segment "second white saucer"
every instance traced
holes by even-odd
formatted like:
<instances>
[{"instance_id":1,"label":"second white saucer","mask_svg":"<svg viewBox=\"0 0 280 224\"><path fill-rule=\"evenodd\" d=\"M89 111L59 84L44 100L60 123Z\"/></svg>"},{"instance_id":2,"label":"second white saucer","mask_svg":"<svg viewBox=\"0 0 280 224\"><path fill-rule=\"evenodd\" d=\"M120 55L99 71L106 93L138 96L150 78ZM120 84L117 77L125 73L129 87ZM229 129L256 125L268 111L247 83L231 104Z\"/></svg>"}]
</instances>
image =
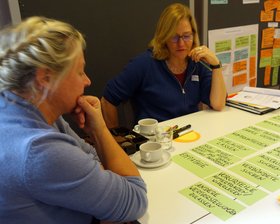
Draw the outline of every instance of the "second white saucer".
<instances>
[{"instance_id":1,"label":"second white saucer","mask_svg":"<svg viewBox=\"0 0 280 224\"><path fill-rule=\"evenodd\" d=\"M166 164L170 161L171 157L171 154L169 152L165 151L163 153L162 159L158 160L160 161L152 162L146 162L142 160L140 156L140 152L139 151L135 153L131 156L131 159L137 166L145 168L154 168L162 166Z\"/></svg>"}]
</instances>

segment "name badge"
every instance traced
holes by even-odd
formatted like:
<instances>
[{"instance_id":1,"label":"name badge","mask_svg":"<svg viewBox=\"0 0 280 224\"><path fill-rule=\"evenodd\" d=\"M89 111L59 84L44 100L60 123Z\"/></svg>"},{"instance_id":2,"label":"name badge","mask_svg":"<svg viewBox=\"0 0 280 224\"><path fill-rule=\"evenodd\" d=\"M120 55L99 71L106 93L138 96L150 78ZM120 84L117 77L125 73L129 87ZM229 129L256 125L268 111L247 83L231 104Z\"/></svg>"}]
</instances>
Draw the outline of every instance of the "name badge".
<instances>
[{"instance_id":1,"label":"name badge","mask_svg":"<svg viewBox=\"0 0 280 224\"><path fill-rule=\"evenodd\" d=\"M199 76L197 75L192 75L191 80L194 81L199 81Z\"/></svg>"}]
</instances>

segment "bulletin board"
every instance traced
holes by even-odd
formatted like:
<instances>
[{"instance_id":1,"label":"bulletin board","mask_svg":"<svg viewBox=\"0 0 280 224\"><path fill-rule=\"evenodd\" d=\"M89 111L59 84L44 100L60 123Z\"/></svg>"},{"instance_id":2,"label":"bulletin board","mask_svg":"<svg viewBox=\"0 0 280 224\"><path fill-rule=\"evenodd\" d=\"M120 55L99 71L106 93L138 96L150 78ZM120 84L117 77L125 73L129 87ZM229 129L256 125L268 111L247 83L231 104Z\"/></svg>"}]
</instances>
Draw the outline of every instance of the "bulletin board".
<instances>
[{"instance_id":1,"label":"bulletin board","mask_svg":"<svg viewBox=\"0 0 280 224\"><path fill-rule=\"evenodd\" d=\"M269 0L260 0L260 3L248 4L243 4L243 0L229 0L227 4L211 4L211 0L208 0L208 30L212 30L219 29L258 24L258 49L257 56L258 54L257 63L257 74L256 87L272 87L280 85L279 76L279 67L276 66L270 69L265 66L260 66L261 60L259 59L263 56L261 54L263 49L262 44L263 36L263 32L268 26L268 22L261 22L261 11L264 10L264 2L269 2ZM274 15L276 13L276 9L272 9Z\"/></svg>"}]
</instances>

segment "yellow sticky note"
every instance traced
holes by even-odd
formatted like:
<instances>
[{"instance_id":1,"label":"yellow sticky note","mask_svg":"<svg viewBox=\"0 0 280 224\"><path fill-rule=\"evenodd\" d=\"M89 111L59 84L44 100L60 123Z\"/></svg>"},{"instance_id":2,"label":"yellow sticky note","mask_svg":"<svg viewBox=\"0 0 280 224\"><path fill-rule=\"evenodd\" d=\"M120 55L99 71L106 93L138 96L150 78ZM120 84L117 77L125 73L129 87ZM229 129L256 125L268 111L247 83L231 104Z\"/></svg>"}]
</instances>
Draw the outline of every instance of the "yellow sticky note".
<instances>
[{"instance_id":1,"label":"yellow sticky note","mask_svg":"<svg viewBox=\"0 0 280 224\"><path fill-rule=\"evenodd\" d=\"M179 142L192 142L198 140L200 138L200 134L194 131L190 131L192 132L186 133L186 134L179 137L175 139L174 140L174 141Z\"/></svg>"}]
</instances>

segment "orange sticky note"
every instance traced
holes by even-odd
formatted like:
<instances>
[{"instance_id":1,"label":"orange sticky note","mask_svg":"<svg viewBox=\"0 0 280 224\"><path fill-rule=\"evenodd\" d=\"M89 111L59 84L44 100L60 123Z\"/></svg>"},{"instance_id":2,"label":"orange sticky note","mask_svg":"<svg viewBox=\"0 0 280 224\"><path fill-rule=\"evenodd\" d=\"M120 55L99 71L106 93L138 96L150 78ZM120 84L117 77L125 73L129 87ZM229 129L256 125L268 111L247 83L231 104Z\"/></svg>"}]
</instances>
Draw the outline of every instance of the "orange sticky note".
<instances>
[{"instance_id":1,"label":"orange sticky note","mask_svg":"<svg viewBox=\"0 0 280 224\"><path fill-rule=\"evenodd\" d=\"M273 48L280 48L280 38L276 38L274 39Z\"/></svg>"},{"instance_id":2,"label":"orange sticky note","mask_svg":"<svg viewBox=\"0 0 280 224\"><path fill-rule=\"evenodd\" d=\"M260 55L261 58L266 57L272 57L273 50L271 49L273 48L269 49L261 50Z\"/></svg>"},{"instance_id":3,"label":"orange sticky note","mask_svg":"<svg viewBox=\"0 0 280 224\"><path fill-rule=\"evenodd\" d=\"M247 74L245 73L242 74L234 76L232 82L232 86L238 86L236 85L246 84L247 80Z\"/></svg>"},{"instance_id":4,"label":"orange sticky note","mask_svg":"<svg viewBox=\"0 0 280 224\"><path fill-rule=\"evenodd\" d=\"M273 11L267 11L267 12L263 10L262 9L260 16L260 21L262 22L266 22L273 21L273 15L274 17Z\"/></svg>"},{"instance_id":5,"label":"orange sticky note","mask_svg":"<svg viewBox=\"0 0 280 224\"><path fill-rule=\"evenodd\" d=\"M256 87L257 82L256 84L256 78L252 78L254 79L250 79L249 82L249 86L252 87Z\"/></svg>"},{"instance_id":6,"label":"orange sticky note","mask_svg":"<svg viewBox=\"0 0 280 224\"><path fill-rule=\"evenodd\" d=\"M278 4L278 1L274 0L268 0L264 2L264 8L266 12L270 11L277 8Z\"/></svg>"},{"instance_id":7,"label":"orange sticky note","mask_svg":"<svg viewBox=\"0 0 280 224\"><path fill-rule=\"evenodd\" d=\"M274 38L275 28L271 27L272 28L267 28L263 29L262 34L262 43L261 48L271 48L273 45Z\"/></svg>"},{"instance_id":8,"label":"orange sticky note","mask_svg":"<svg viewBox=\"0 0 280 224\"><path fill-rule=\"evenodd\" d=\"M233 63L233 69L232 67L233 73L238 73L236 72L242 71L247 69L247 62L245 59L244 61L240 61Z\"/></svg>"},{"instance_id":9,"label":"orange sticky note","mask_svg":"<svg viewBox=\"0 0 280 224\"><path fill-rule=\"evenodd\" d=\"M271 66L266 66L265 69L264 80L264 84L265 86L270 85L270 78L271 70Z\"/></svg>"},{"instance_id":10,"label":"orange sticky note","mask_svg":"<svg viewBox=\"0 0 280 224\"><path fill-rule=\"evenodd\" d=\"M250 79L256 77L256 57L254 56L255 57L250 57L249 61L250 65L249 72L249 77Z\"/></svg>"},{"instance_id":11,"label":"orange sticky note","mask_svg":"<svg viewBox=\"0 0 280 224\"><path fill-rule=\"evenodd\" d=\"M275 16L275 21L278 22L280 21L280 11L278 10L277 9Z\"/></svg>"}]
</instances>

